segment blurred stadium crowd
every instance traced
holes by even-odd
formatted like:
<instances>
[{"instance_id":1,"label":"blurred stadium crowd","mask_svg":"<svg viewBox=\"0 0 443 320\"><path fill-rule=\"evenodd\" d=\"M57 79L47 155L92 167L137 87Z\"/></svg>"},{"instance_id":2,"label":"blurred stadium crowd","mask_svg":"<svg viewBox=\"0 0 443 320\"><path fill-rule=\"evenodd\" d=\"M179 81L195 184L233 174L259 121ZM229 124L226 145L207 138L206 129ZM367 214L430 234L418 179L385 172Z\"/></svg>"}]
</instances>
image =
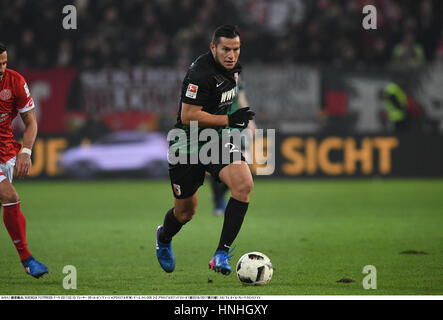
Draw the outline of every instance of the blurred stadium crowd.
<instances>
[{"instance_id":1,"label":"blurred stadium crowd","mask_svg":"<svg viewBox=\"0 0 443 320\"><path fill-rule=\"evenodd\" d=\"M128 1L88 0L55 1L51 0L17 0L0 3L0 26L2 41L7 44L10 64L16 68L37 67L77 67L83 69L93 69L105 67L124 67L134 65L158 66L163 65L183 67L208 47L209 40L208 36L215 26L225 23L237 24L240 28L244 45L242 59L249 62L280 63L293 62L355 68L382 67L389 63L400 63L404 65L413 66L443 58L443 2L439 0L354 0L350 1L334 0L227 0L223 1L209 0L132 0ZM362 8L366 4L374 4L377 9L378 30L367 33L361 26L363 17ZM77 9L77 30L64 30L61 24L63 6L73 4Z\"/></svg>"}]
</instances>

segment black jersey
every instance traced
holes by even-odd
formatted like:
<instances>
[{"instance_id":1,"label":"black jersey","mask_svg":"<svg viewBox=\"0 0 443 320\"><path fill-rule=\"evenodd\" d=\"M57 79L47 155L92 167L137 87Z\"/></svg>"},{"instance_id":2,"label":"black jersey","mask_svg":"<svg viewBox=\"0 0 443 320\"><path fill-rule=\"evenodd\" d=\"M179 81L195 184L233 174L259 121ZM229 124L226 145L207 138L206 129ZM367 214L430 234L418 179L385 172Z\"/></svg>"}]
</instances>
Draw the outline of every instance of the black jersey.
<instances>
[{"instance_id":1,"label":"black jersey","mask_svg":"<svg viewBox=\"0 0 443 320\"><path fill-rule=\"evenodd\" d=\"M210 141L193 141L189 126L182 123L181 119L182 103L198 106L202 106L202 110L211 114L223 115L228 113L233 102L238 92L237 81L242 68L238 61L232 70L228 70L216 62L210 51L198 57L192 64L191 64L183 81L179 110L175 128L180 128L186 132L186 141L181 140L177 137L175 140L170 142L170 152L191 153L197 150ZM223 135L223 129L230 129L229 125L222 127L214 127L218 132L219 137ZM198 133L205 128L198 127ZM196 148L191 147L196 145Z\"/></svg>"},{"instance_id":2,"label":"black jersey","mask_svg":"<svg viewBox=\"0 0 443 320\"><path fill-rule=\"evenodd\" d=\"M182 103L186 103L191 105L202 106L204 111L213 114L222 115L227 114L238 92L237 81L242 68L238 61L232 70L228 70L216 62L211 52L210 51L200 56L191 64L183 81L182 86L180 105L177 119L176 128L186 128L181 121L181 113Z\"/></svg>"}]
</instances>

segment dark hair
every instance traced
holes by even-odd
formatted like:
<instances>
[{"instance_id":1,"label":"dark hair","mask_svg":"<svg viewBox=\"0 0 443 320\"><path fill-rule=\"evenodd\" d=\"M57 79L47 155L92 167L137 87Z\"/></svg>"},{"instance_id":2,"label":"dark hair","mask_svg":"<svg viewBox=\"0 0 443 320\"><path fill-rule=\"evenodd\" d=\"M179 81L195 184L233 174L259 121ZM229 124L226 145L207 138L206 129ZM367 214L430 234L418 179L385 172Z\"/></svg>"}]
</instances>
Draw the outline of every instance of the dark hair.
<instances>
[{"instance_id":1,"label":"dark hair","mask_svg":"<svg viewBox=\"0 0 443 320\"><path fill-rule=\"evenodd\" d=\"M222 25L217 28L214 32L212 38L212 43L216 46L219 42L220 37L225 37L231 39L236 38L234 37L240 36L238 31L237 26L231 25Z\"/></svg>"},{"instance_id":2,"label":"dark hair","mask_svg":"<svg viewBox=\"0 0 443 320\"><path fill-rule=\"evenodd\" d=\"M5 50L6 52L6 45L4 45L1 41L0 43L0 54L4 52Z\"/></svg>"}]
</instances>

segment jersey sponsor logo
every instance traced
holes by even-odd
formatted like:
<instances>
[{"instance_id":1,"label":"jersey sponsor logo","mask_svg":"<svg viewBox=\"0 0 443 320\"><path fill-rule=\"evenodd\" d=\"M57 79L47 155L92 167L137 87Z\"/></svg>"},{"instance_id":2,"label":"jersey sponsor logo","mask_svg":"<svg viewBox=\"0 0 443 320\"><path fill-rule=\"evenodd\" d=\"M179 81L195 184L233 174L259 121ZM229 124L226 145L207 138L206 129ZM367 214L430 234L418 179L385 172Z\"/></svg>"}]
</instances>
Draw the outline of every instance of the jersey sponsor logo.
<instances>
[{"instance_id":1,"label":"jersey sponsor logo","mask_svg":"<svg viewBox=\"0 0 443 320\"><path fill-rule=\"evenodd\" d=\"M193 84L189 84L185 95L186 97L194 99L197 97L198 87L198 86Z\"/></svg>"},{"instance_id":2,"label":"jersey sponsor logo","mask_svg":"<svg viewBox=\"0 0 443 320\"><path fill-rule=\"evenodd\" d=\"M174 193L178 196L180 196L182 192L181 193L181 189L180 185L174 184L173 183L173 187Z\"/></svg>"},{"instance_id":3,"label":"jersey sponsor logo","mask_svg":"<svg viewBox=\"0 0 443 320\"><path fill-rule=\"evenodd\" d=\"M221 99L220 103L223 103L227 101L233 100L236 94L236 87L234 87L234 88L228 91L222 93Z\"/></svg>"},{"instance_id":4,"label":"jersey sponsor logo","mask_svg":"<svg viewBox=\"0 0 443 320\"><path fill-rule=\"evenodd\" d=\"M0 100L6 101L10 99L11 99L12 95L12 93L10 89L3 89L0 93Z\"/></svg>"}]
</instances>

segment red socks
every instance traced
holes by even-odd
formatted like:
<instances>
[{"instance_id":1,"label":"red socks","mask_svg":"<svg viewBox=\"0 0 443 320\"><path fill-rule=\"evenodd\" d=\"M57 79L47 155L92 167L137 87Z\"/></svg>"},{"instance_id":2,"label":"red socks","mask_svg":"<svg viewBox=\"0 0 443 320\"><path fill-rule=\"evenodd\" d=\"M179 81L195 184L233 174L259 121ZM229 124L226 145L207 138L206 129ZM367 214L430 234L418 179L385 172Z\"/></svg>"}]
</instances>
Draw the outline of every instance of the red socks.
<instances>
[{"instance_id":1,"label":"red socks","mask_svg":"<svg viewBox=\"0 0 443 320\"><path fill-rule=\"evenodd\" d=\"M27 258L31 256L31 254L28 250L26 240L26 223L25 218L20 210L20 202L15 203L8 203L2 205L4 210L3 216L3 220L7 230L18 252L21 261L23 261Z\"/></svg>"}]
</instances>

